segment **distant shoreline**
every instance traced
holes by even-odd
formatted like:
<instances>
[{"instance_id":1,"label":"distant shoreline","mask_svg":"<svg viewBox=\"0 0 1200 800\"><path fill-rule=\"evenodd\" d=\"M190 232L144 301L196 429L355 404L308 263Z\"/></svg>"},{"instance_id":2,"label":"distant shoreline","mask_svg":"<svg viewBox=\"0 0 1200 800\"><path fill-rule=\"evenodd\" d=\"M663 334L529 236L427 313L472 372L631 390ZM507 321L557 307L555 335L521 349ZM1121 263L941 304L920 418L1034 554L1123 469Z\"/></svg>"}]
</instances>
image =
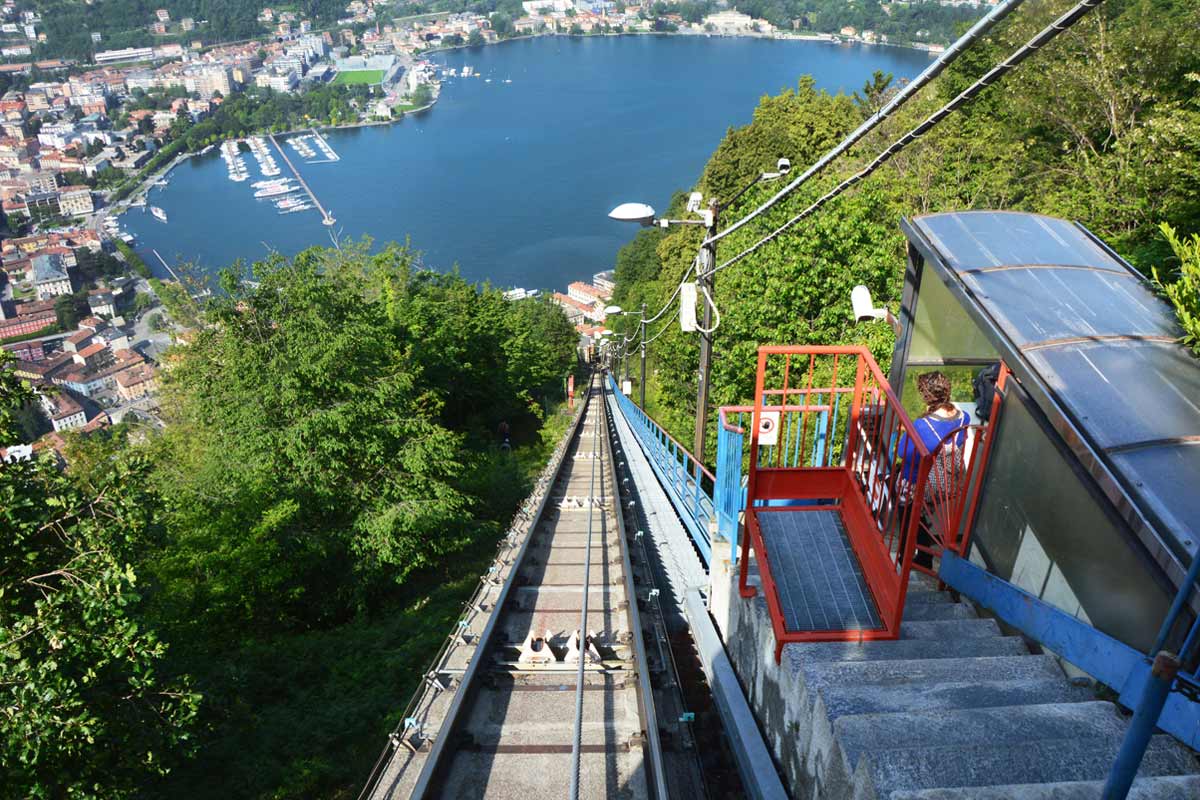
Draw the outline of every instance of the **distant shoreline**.
<instances>
[{"instance_id":1,"label":"distant shoreline","mask_svg":"<svg viewBox=\"0 0 1200 800\"><path fill-rule=\"evenodd\" d=\"M933 58L939 54L925 47L909 43L867 42L857 38L840 38L839 34L818 33L776 34L763 34L749 33L727 34L714 32L654 31L629 31L573 34L556 31L526 34L477 45L465 44L432 48L416 54L414 58L440 53L471 49L481 49L515 41L556 37L585 39L633 36L712 38L729 39L752 39L774 41L785 41L822 42L830 44L872 47L889 47L926 53Z\"/></svg>"}]
</instances>

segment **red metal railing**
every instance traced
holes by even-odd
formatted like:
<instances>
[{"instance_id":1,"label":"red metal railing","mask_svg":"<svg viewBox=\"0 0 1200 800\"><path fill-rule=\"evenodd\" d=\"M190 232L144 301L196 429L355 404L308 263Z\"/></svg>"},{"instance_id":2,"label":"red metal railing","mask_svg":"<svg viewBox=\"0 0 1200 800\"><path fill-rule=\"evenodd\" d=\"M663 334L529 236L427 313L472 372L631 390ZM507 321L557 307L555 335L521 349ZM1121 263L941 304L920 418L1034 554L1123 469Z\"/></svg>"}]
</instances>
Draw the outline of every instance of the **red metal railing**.
<instances>
[{"instance_id":1,"label":"red metal railing","mask_svg":"<svg viewBox=\"0 0 1200 800\"><path fill-rule=\"evenodd\" d=\"M914 567L937 578L936 567L933 563L945 549L966 558L976 508L1002 403L1002 396L1008 372L1003 364L997 384L998 396L993 400L989 420L956 429L942 438L930 457L930 476L922 504L922 533L918 537L918 551L928 555L927 564L916 563ZM956 446L961 450L962 458L951 456Z\"/></svg>"},{"instance_id":2,"label":"red metal railing","mask_svg":"<svg viewBox=\"0 0 1200 800\"><path fill-rule=\"evenodd\" d=\"M863 347L807 347L764 347L759 349L751 441L751 454L747 495L746 535L742 541L739 583L744 598L755 594L747 582L749 549L753 546L776 637L778 658L786 642L897 638L921 517L921 504L931 463L930 454L870 353ZM796 508L836 509L841 516L852 549L859 562L882 624L878 629L788 631L758 522L756 506L793 502ZM778 442L765 454L760 447L763 416L779 410ZM834 418L835 407L844 408L848 399L850 411ZM820 506L803 506L809 501L822 501Z\"/></svg>"}]
</instances>

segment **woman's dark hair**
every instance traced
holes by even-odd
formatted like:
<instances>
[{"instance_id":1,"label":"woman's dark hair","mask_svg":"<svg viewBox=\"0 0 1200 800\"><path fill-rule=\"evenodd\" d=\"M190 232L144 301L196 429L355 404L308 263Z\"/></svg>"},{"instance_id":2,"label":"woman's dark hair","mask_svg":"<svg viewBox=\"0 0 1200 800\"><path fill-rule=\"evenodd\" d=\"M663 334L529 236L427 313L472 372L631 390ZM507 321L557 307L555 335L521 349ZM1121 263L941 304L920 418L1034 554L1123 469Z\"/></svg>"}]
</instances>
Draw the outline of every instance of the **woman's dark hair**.
<instances>
[{"instance_id":1,"label":"woman's dark hair","mask_svg":"<svg viewBox=\"0 0 1200 800\"><path fill-rule=\"evenodd\" d=\"M940 371L934 371L919 375L917 382L917 388L926 406L926 413L932 413L938 410L950 411L956 409L950 401L951 393L951 384L948 378Z\"/></svg>"}]
</instances>

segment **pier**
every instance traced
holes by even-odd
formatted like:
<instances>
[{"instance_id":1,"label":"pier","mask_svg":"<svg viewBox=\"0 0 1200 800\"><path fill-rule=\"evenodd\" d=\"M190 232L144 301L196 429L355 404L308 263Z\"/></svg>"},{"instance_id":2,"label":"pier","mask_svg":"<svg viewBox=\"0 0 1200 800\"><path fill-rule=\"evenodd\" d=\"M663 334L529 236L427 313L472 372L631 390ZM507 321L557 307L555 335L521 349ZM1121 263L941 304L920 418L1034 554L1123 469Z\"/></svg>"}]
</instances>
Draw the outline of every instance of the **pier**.
<instances>
[{"instance_id":1,"label":"pier","mask_svg":"<svg viewBox=\"0 0 1200 800\"><path fill-rule=\"evenodd\" d=\"M304 179L299 171L293 164L283 148L281 147L273 134L269 134L269 138L289 168L293 173L297 181L308 195L314 205L320 212L323 218L323 224L327 226L332 226L336 221L332 215L328 212L320 202L311 188Z\"/></svg>"},{"instance_id":2,"label":"pier","mask_svg":"<svg viewBox=\"0 0 1200 800\"><path fill-rule=\"evenodd\" d=\"M313 138L317 143L319 148L326 157L326 163L332 163L340 160L340 156L334 151L322 134L321 135L315 127L311 128Z\"/></svg>"}]
</instances>

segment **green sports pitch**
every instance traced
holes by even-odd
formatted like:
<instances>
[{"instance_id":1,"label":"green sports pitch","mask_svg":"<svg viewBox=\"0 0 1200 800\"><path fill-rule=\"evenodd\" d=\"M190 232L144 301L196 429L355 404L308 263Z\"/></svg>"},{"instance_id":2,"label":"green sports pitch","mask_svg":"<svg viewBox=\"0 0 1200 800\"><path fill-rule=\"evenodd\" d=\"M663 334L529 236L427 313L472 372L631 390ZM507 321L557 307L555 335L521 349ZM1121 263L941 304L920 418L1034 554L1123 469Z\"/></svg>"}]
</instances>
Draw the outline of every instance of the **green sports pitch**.
<instances>
[{"instance_id":1,"label":"green sports pitch","mask_svg":"<svg viewBox=\"0 0 1200 800\"><path fill-rule=\"evenodd\" d=\"M385 74L385 70L354 70L352 71L342 71L337 74L333 82L334 85L375 84L381 83Z\"/></svg>"}]
</instances>

